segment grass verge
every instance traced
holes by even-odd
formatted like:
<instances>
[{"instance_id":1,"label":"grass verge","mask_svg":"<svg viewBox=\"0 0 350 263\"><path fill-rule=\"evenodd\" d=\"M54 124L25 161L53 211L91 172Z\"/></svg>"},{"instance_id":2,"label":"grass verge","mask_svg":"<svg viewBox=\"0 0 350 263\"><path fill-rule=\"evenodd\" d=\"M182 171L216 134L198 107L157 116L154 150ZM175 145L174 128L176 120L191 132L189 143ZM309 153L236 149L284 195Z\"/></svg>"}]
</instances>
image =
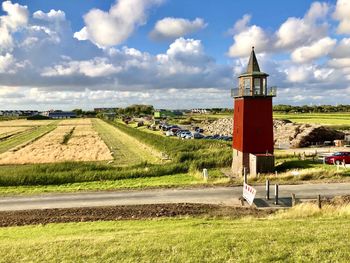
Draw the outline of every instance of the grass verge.
<instances>
[{"instance_id":1,"label":"grass verge","mask_svg":"<svg viewBox=\"0 0 350 263\"><path fill-rule=\"evenodd\" d=\"M228 177L223 177L218 170L210 171L209 172L211 176L206 183L201 177L195 174L184 173L160 176L156 177L138 178L115 180L109 180L88 182L76 183L72 183L57 185L16 186L8 187L0 187L0 195L4 196L9 195L17 195L26 194L24 195L39 194L53 192L62 192L92 191L115 190L141 189L158 188L167 188L199 186L211 186L228 183L229 181Z\"/></svg>"},{"instance_id":2,"label":"grass verge","mask_svg":"<svg viewBox=\"0 0 350 263\"><path fill-rule=\"evenodd\" d=\"M350 231L343 231L348 228L350 222L348 217L338 217L322 218L315 217L303 219L241 219L185 218L154 220L124 221L115 221L84 223L50 224L46 225L0 228L0 262L57 262L57 260L64 262L188 262L348 262L350 258L349 242L350 238Z\"/></svg>"}]
</instances>

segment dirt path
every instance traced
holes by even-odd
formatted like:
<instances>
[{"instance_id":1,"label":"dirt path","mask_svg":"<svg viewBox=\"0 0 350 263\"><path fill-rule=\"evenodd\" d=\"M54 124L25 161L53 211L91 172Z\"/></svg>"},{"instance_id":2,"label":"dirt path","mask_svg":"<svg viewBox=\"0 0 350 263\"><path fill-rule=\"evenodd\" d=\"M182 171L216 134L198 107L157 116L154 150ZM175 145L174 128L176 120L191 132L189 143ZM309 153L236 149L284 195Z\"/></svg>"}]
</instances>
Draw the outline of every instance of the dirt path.
<instances>
[{"instance_id":1,"label":"dirt path","mask_svg":"<svg viewBox=\"0 0 350 263\"><path fill-rule=\"evenodd\" d=\"M0 227L17 226L40 224L74 222L118 220L155 218L164 217L189 216L207 216L239 218L240 217L247 216L262 217L272 213L272 210L261 210L246 208L219 206L220 205L198 204L183 204L167 204L145 205L122 206L106 207L84 208L54 209L0 212Z\"/></svg>"}]
</instances>

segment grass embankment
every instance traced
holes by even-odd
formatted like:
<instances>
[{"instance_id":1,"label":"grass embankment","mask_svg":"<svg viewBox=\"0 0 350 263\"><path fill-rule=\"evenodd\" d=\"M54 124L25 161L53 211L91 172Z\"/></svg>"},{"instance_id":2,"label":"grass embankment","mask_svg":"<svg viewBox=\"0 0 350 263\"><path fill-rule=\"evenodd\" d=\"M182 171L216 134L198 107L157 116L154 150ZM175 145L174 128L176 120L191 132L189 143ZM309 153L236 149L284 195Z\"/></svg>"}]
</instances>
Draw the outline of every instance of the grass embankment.
<instances>
[{"instance_id":1,"label":"grass embankment","mask_svg":"<svg viewBox=\"0 0 350 263\"><path fill-rule=\"evenodd\" d=\"M3 153L17 146L31 142L38 139L49 132L53 130L57 127L55 124L49 124L51 125L34 127L32 129L26 130L2 141L0 141L0 153Z\"/></svg>"},{"instance_id":2,"label":"grass embankment","mask_svg":"<svg viewBox=\"0 0 350 263\"><path fill-rule=\"evenodd\" d=\"M334 213L314 214L306 218L295 219L295 210L291 213L287 211L272 217L258 219L250 218L237 219L209 218L183 218L130 221L115 221L84 223L74 223L2 228L0 232L0 262L53 262L58 260L63 261L86 262L180 262L273 262L348 262L350 258L350 231L346 231L350 223L349 213L335 216Z\"/></svg>"},{"instance_id":3,"label":"grass embankment","mask_svg":"<svg viewBox=\"0 0 350 263\"><path fill-rule=\"evenodd\" d=\"M143 162L159 163L159 154L154 151L152 153L152 149L141 143L134 138L130 136L109 124L99 119L93 119L92 122L94 128L102 139L107 145L111 151L116 164L121 165L132 165Z\"/></svg>"}]
</instances>

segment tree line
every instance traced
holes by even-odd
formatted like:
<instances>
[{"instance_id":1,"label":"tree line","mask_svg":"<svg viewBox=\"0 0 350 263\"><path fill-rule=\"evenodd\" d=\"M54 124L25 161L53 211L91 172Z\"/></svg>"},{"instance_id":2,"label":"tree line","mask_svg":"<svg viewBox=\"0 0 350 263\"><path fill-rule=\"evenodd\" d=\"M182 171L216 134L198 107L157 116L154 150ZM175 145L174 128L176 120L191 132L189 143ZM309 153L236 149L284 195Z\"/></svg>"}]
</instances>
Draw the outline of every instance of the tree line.
<instances>
[{"instance_id":1,"label":"tree line","mask_svg":"<svg viewBox=\"0 0 350 263\"><path fill-rule=\"evenodd\" d=\"M343 112L350 112L350 105L335 105L337 106L331 105L311 105L295 106L289 105L279 104L273 106L273 110L276 112L291 113L322 113Z\"/></svg>"}]
</instances>

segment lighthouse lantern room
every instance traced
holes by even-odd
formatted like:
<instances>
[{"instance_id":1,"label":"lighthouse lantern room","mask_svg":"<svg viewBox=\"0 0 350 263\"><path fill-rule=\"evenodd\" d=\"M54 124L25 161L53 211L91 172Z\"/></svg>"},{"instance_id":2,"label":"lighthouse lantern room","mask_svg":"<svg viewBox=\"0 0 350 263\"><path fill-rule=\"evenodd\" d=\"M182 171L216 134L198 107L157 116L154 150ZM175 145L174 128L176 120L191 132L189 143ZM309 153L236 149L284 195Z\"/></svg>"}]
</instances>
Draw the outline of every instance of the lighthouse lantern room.
<instances>
[{"instance_id":1,"label":"lighthouse lantern room","mask_svg":"<svg viewBox=\"0 0 350 263\"><path fill-rule=\"evenodd\" d=\"M234 115L233 138L233 156L232 171L236 174L242 174L246 171L252 175L260 173L266 173L273 172L274 168L274 157L273 153L274 149L273 130L272 98L276 96L276 87L267 88L267 78L269 75L261 71L253 47L250 56L246 72L242 74L238 77L239 81L239 87L235 89L231 90L231 94L234 99Z\"/></svg>"}]
</instances>

